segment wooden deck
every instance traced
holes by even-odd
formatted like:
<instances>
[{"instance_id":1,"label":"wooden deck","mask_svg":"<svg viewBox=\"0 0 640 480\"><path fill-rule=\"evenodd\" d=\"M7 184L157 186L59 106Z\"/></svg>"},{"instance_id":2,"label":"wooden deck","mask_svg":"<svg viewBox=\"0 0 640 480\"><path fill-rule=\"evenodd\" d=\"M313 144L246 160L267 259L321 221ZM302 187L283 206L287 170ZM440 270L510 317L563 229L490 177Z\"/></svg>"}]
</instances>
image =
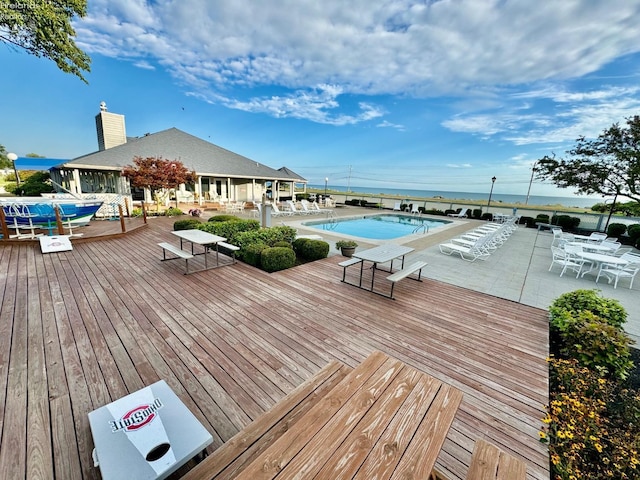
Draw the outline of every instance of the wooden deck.
<instances>
[{"instance_id":1,"label":"wooden deck","mask_svg":"<svg viewBox=\"0 0 640 480\"><path fill-rule=\"evenodd\" d=\"M342 283L341 257L332 257L271 275L241 263L185 277L181 263L159 262L162 254L157 242L175 240L169 232L175 219L151 219L147 226L115 238L75 242L73 251L43 255L37 242L0 243L0 470L6 478L99 479L90 457L93 446L87 415L89 411L163 378L214 436L214 449L333 359L354 367L375 350L381 350L464 391L464 398L435 467L451 479L464 478L476 438L483 438L527 463L528 479L549 479L548 456L537 434L548 398L548 372L545 359L548 353L547 314L541 310L430 280L426 267L424 282L401 281L396 287L394 301Z\"/></svg>"}]
</instances>

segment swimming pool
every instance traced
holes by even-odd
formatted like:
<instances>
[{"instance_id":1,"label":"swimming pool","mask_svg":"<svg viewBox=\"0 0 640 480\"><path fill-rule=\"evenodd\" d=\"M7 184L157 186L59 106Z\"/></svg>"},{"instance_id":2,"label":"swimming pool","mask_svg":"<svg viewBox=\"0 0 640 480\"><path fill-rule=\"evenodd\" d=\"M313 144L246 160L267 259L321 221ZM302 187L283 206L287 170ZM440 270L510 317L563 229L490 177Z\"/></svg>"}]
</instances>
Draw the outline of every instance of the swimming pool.
<instances>
[{"instance_id":1,"label":"swimming pool","mask_svg":"<svg viewBox=\"0 0 640 480\"><path fill-rule=\"evenodd\" d=\"M303 222L303 225L328 231L376 240L386 240L395 239L417 233L427 233L433 229L438 228L451 223L450 221L444 220L437 220L403 215L391 214L381 214L362 217L312 221Z\"/></svg>"}]
</instances>

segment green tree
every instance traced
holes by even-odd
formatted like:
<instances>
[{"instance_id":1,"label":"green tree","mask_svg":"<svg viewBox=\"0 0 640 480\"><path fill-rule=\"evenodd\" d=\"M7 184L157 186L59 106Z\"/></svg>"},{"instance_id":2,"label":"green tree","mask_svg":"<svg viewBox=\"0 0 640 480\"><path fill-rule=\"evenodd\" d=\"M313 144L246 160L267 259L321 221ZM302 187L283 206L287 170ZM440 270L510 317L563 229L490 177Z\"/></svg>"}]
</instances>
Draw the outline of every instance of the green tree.
<instances>
[{"instance_id":1,"label":"green tree","mask_svg":"<svg viewBox=\"0 0 640 480\"><path fill-rule=\"evenodd\" d=\"M86 15L87 0L39 0L23 1L17 0L13 1L0 2L0 42L21 48L33 55L50 59L55 62L59 69L66 73L74 74L87 83L82 73L90 71L90 57L76 46L74 39L76 34L72 27L71 22L74 16L82 17Z\"/></svg>"},{"instance_id":2,"label":"green tree","mask_svg":"<svg viewBox=\"0 0 640 480\"><path fill-rule=\"evenodd\" d=\"M13 165L12 161L7 158L7 152L4 146L0 144L0 169L8 169L13 167Z\"/></svg>"},{"instance_id":3,"label":"green tree","mask_svg":"<svg viewBox=\"0 0 640 480\"><path fill-rule=\"evenodd\" d=\"M167 199L171 189L175 189L181 184L190 184L195 183L196 179L195 173L190 171L179 161L166 160L161 157L150 157L144 158L137 156L133 160L134 165L128 165L123 168L122 175L130 180L133 187L144 188L148 188L152 193L157 203L158 211L161 203Z\"/></svg>"},{"instance_id":4,"label":"green tree","mask_svg":"<svg viewBox=\"0 0 640 480\"><path fill-rule=\"evenodd\" d=\"M567 159L556 159L555 154L551 157L546 156L538 161L537 178L551 181L561 188L576 187L579 194L600 194L604 196L625 196L640 203L640 116L634 116L626 119L626 127L614 124L595 139L591 140L581 137L576 140L576 146L567 152Z\"/></svg>"},{"instance_id":5,"label":"green tree","mask_svg":"<svg viewBox=\"0 0 640 480\"><path fill-rule=\"evenodd\" d=\"M19 196L40 196L41 193L53 193L55 191L51 184L49 173L42 171L31 171L29 175L24 175L24 178L20 186L13 186L7 189L9 192Z\"/></svg>"}]
</instances>

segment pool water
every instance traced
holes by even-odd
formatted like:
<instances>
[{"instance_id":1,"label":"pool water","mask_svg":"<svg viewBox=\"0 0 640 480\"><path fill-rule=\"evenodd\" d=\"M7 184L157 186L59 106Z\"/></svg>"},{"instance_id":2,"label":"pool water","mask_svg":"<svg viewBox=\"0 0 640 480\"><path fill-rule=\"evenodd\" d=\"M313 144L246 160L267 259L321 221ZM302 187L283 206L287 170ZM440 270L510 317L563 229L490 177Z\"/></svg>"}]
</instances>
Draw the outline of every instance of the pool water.
<instances>
[{"instance_id":1,"label":"pool water","mask_svg":"<svg viewBox=\"0 0 640 480\"><path fill-rule=\"evenodd\" d=\"M389 214L387 215L377 215L354 218L337 219L303 222L303 225L328 231L370 239L379 240L386 240L395 239L416 233L424 233L452 222L445 220L437 220L400 215Z\"/></svg>"}]
</instances>

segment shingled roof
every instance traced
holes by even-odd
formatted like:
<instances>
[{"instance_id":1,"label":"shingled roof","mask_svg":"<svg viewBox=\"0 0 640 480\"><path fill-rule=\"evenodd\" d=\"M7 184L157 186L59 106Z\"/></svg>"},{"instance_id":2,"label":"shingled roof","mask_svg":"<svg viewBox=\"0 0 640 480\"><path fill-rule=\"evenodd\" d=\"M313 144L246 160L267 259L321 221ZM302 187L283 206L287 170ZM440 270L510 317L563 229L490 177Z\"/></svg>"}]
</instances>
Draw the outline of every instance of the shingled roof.
<instances>
[{"instance_id":1,"label":"shingled roof","mask_svg":"<svg viewBox=\"0 0 640 480\"><path fill-rule=\"evenodd\" d=\"M81 156L65 163L58 168L98 169L105 170L119 170L126 165L133 165L133 157L160 157L170 160L179 160L189 169L195 171L198 175L216 177L255 178L271 180L298 181L302 182L307 181L285 167L277 170L208 142L175 128L172 128L152 134L148 134L142 137L129 138L125 144Z\"/></svg>"}]
</instances>

